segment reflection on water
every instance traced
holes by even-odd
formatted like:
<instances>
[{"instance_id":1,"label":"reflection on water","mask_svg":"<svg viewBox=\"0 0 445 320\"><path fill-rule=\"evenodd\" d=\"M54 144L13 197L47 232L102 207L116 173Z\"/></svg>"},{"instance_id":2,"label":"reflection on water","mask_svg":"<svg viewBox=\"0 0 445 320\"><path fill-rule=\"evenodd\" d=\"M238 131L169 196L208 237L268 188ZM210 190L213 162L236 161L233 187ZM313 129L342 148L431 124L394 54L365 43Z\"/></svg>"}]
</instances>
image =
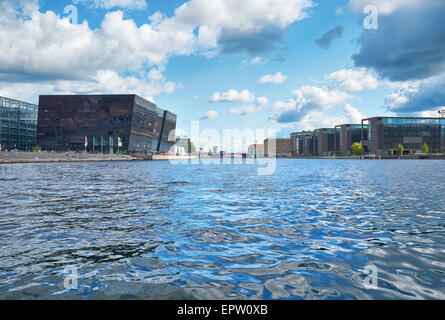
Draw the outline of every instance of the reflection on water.
<instances>
[{"instance_id":1,"label":"reflection on water","mask_svg":"<svg viewBox=\"0 0 445 320\"><path fill-rule=\"evenodd\" d=\"M414 299L445 299L445 161L394 161L298 160L280 159L274 176L258 176L255 165L233 165L213 164L190 165L159 162L69 163L0 165L0 299L26 298L161 299ZM74 267L77 273L77 289L65 289L66 267ZM370 276L365 270L370 265L377 268L376 287L365 286Z\"/></svg>"}]
</instances>

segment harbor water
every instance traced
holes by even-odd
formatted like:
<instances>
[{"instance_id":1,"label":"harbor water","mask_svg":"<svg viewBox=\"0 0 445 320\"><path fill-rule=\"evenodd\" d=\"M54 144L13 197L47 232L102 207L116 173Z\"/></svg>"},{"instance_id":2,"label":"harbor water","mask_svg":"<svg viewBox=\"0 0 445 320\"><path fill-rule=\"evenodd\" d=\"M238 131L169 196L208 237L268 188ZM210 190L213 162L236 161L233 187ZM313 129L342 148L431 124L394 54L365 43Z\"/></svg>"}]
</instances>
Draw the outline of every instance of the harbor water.
<instances>
[{"instance_id":1,"label":"harbor water","mask_svg":"<svg viewBox=\"0 0 445 320\"><path fill-rule=\"evenodd\" d=\"M277 159L273 175L258 175L258 164L236 164L212 163L205 159L199 164L184 164L165 161L70 163L10 164L0 166L0 299L445 299L445 161L427 160L317 160Z\"/></svg>"}]
</instances>

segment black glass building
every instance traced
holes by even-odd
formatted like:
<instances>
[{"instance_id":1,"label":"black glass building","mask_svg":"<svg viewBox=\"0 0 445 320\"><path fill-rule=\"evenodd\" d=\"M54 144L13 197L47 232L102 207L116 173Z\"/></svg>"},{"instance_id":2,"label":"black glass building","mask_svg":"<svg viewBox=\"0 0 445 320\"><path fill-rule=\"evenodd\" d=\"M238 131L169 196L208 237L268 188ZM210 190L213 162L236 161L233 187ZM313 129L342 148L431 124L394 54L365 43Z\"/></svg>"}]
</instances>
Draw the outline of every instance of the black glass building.
<instances>
[{"instance_id":1,"label":"black glass building","mask_svg":"<svg viewBox=\"0 0 445 320\"><path fill-rule=\"evenodd\" d=\"M41 95L39 99L39 107L37 129L37 144L43 150L66 151L83 151L87 142L86 150L90 152L98 152L102 151L108 153L110 149L115 152L119 149L130 153L139 152L168 152L170 148L175 142L176 115L160 108L151 102L136 95ZM118 146L118 141L122 141L122 146Z\"/></svg>"},{"instance_id":2,"label":"black glass building","mask_svg":"<svg viewBox=\"0 0 445 320\"><path fill-rule=\"evenodd\" d=\"M37 105L3 97L0 97L0 144L3 150L29 150L36 145L36 134L38 109Z\"/></svg>"},{"instance_id":3,"label":"black glass building","mask_svg":"<svg viewBox=\"0 0 445 320\"><path fill-rule=\"evenodd\" d=\"M399 144L403 146L407 153L414 153L420 150L424 142L428 145L430 152L437 153L445 152L445 118L397 117L374 117L362 120L362 144L366 145L370 153L380 155L394 154L397 150ZM365 140L365 131L367 131L368 135ZM368 128L363 124L366 122L368 123Z\"/></svg>"}]
</instances>

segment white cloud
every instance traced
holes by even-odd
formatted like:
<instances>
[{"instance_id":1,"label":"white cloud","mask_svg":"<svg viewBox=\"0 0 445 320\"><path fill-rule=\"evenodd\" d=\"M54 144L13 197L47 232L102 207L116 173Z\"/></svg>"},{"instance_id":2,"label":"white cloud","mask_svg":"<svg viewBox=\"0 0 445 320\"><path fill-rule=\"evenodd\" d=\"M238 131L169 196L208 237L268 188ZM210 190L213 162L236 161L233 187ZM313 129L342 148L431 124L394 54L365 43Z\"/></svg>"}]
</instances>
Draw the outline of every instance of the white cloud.
<instances>
[{"instance_id":1,"label":"white cloud","mask_svg":"<svg viewBox=\"0 0 445 320\"><path fill-rule=\"evenodd\" d=\"M221 93L217 92L213 94L210 98L210 102L216 103L217 102L249 102L253 101L255 98L255 94L246 89L239 91L232 89L231 90Z\"/></svg>"},{"instance_id":2,"label":"white cloud","mask_svg":"<svg viewBox=\"0 0 445 320\"><path fill-rule=\"evenodd\" d=\"M185 3L175 10L175 19L185 24L192 25L205 25L210 28L217 29L223 28L245 33L246 32L258 31L267 26L272 25L278 26L282 28L286 27L296 21L306 18L308 15L306 10L314 6L311 0L245 0L241 1L237 0L192 0Z\"/></svg>"},{"instance_id":3,"label":"white cloud","mask_svg":"<svg viewBox=\"0 0 445 320\"><path fill-rule=\"evenodd\" d=\"M137 94L149 100L154 102L153 96L157 96L163 93L170 93L182 85L180 84L166 81L165 77L157 70L153 72L153 68L148 74L141 79L132 76L122 77L117 73L113 71L100 71L90 79L86 80L61 80L29 83L13 82L9 83L5 82L0 82L0 95L27 101L34 103L38 103L38 94L69 94L82 93L86 94L117 93Z\"/></svg>"},{"instance_id":4,"label":"white cloud","mask_svg":"<svg viewBox=\"0 0 445 320\"><path fill-rule=\"evenodd\" d=\"M190 0L175 10L172 17L168 17L159 12L154 13L145 24L139 25L129 18L124 18L123 11L115 11L107 13L99 27L92 29L86 20L75 26L66 18L59 16L52 11L40 12L37 0L27 0L7 1L1 0L0 6L0 79L31 85L23 86L32 90L39 87L36 82L43 88L67 86L71 89L90 83L98 83L100 77L112 74L122 78L124 73L145 73L146 67L164 67L171 56L202 54L211 58L217 51L222 30L245 34L262 30L267 27L285 28L294 22L307 17L307 9L315 5L309 0L246 0L241 2L237 0ZM144 0L89 0L92 5L106 9L117 7L128 9L142 9L148 2ZM153 88L152 83L155 79L142 79L138 80L146 93L146 88ZM245 102L252 101L255 96L249 95L235 100ZM27 95L37 94L28 91ZM67 85L67 81L71 81L72 85Z\"/></svg>"},{"instance_id":5,"label":"white cloud","mask_svg":"<svg viewBox=\"0 0 445 320\"><path fill-rule=\"evenodd\" d=\"M267 97L258 97L257 100L257 106L261 106L260 107L267 105L269 102L269 101Z\"/></svg>"},{"instance_id":6,"label":"white cloud","mask_svg":"<svg viewBox=\"0 0 445 320\"><path fill-rule=\"evenodd\" d=\"M214 110L210 110L206 112L203 117L200 118L200 120L214 119L218 117L218 112Z\"/></svg>"},{"instance_id":7,"label":"white cloud","mask_svg":"<svg viewBox=\"0 0 445 320\"><path fill-rule=\"evenodd\" d=\"M276 72L278 73L271 75L271 74L261 77L258 82L262 84L267 83L280 84L284 82L287 78L288 77L284 75L280 72Z\"/></svg>"},{"instance_id":8,"label":"white cloud","mask_svg":"<svg viewBox=\"0 0 445 320\"><path fill-rule=\"evenodd\" d=\"M245 105L235 108L231 108L229 111L230 114L235 115L247 115L259 112L261 109L262 108L254 105Z\"/></svg>"},{"instance_id":9,"label":"white cloud","mask_svg":"<svg viewBox=\"0 0 445 320\"><path fill-rule=\"evenodd\" d=\"M93 7L100 8L109 9L117 7L121 8L137 10L143 10L147 8L147 4L145 0L78 0L79 2L88 4Z\"/></svg>"},{"instance_id":10,"label":"white cloud","mask_svg":"<svg viewBox=\"0 0 445 320\"><path fill-rule=\"evenodd\" d=\"M337 125L344 124L361 124L361 119L365 118L357 109L348 104L344 108L344 114L337 116L332 116L322 111L311 111L304 115L300 120L290 125L298 131L307 130L312 130L320 128L332 128ZM281 125L289 125L289 123L285 123Z\"/></svg>"},{"instance_id":11,"label":"white cloud","mask_svg":"<svg viewBox=\"0 0 445 320\"><path fill-rule=\"evenodd\" d=\"M264 59L260 57L255 57L255 58L243 60L242 63L244 65L256 65L265 64L269 61L268 59Z\"/></svg>"},{"instance_id":12,"label":"white cloud","mask_svg":"<svg viewBox=\"0 0 445 320\"><path fill-rule=\"evenodd\" d=\"M353 70L351 69L344 69L332 73L324 77L327 80L332 80L336 81L340 89L348 91L360 91L366 89L373 89L377 88L379 84L378 80L368 73L367 73L366 69Z\"/></svg>"},{"instance_id":13,"label":"white cloud","mask_svg":"<svg viewBox=\"0 0 445 320\"><path fill-rule=\"evenodd\" d=\"M273 119L280 123L290 123L299 121L308 114L320 110L327 110L336 105L352 98L352 96L343 91L326 88L321 88L310 86L304 86L299 89L294 91L294 98L293 98L286 102L278 101L274 104L273 108L281 113L275 116Z\"/></svg>"},{"instance_id":14,"label":"white cloud","mask_svg":"<svg viewBox=\"0 0 445 320\"><path fill-rule=\"evenodd\" d=\"M345 92L339 90L335 90L327 88L321 88L310 86L304 86L294 92L295 99L300 108L307 106L312 107L317 107L323 109L328 109L334 105L343 102L352 97Z\"/></svg>"},{"instance_id":15,"label":"white cloud","mask_svg":"<svg viewBox=\"0 0 445 320\"><path fill-rule=\"evenodd\" d=\"M365 118L361 112L349 104L346 104L344 108L344 113L347 121L344 123L356 124L360 124L362 119L364 119Z\"/></svg>"}]
</instances>

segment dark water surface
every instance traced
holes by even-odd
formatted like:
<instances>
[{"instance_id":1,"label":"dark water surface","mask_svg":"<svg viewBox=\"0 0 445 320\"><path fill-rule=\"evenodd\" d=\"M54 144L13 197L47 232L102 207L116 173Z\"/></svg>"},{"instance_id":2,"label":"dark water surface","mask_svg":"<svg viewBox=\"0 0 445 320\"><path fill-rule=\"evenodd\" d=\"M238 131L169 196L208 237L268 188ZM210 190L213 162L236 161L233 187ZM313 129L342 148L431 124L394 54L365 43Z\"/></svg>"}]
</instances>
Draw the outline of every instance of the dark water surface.
<instances>
[{"instance_id":1,"label":"dark water surface","mask_svg":"<svg viewBox=\"0 0 445 320\"><path fill-rule=\"evenodd\" d=\"M445 161L296 160L280 159L273 175L259 176L255 165L225 165L221 164L175 165L169 162L129 162L22 164L0 165L0 298L54 299L77 298L108 299L138 298L143 299L390 299L445 299ZM373 287L369 285L372 276L368 274L370 265L377 272ZM69 272L78 274L76 290Z\"/></svg>"}]
</instances>

